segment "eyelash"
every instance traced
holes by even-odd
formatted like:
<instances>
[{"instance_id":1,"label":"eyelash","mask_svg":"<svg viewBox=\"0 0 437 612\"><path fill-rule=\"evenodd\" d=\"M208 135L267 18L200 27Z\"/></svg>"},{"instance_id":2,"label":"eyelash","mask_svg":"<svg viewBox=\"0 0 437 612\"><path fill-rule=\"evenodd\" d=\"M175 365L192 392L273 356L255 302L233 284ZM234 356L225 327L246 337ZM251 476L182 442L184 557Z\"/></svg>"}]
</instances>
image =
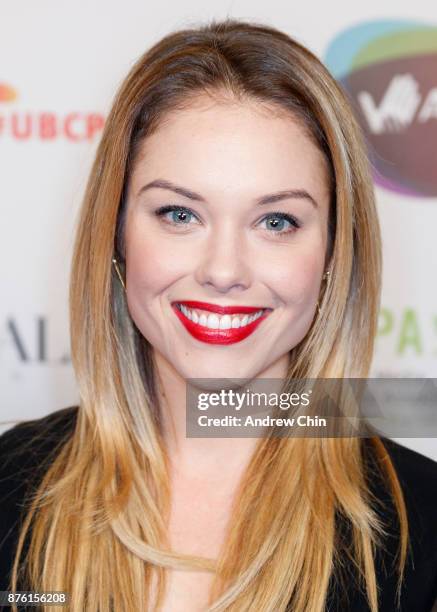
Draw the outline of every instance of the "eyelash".
<instances>
[{"instance_id":1,"label":"eyelash","mask_svg":"<svg viewBox=\"0 0 437 612\"><path fill-rule=\"evenodd\" d=\"M272 217L282 220L288 221L292 227L284 231L265 230L267 231L275 236L282 236L294 233L301 227L300 223L292 216L283 212L277 211L267 214L261 221L261 222ZM176 205L166 205L156 210L155 213L157 217L162 217L167 213L176 211L185 212L196 217L196 215L188 208ZM166 222L174 226L185 225L189 225L184 223L177 223L167 220Z\"/></svg>"}]
</instances>

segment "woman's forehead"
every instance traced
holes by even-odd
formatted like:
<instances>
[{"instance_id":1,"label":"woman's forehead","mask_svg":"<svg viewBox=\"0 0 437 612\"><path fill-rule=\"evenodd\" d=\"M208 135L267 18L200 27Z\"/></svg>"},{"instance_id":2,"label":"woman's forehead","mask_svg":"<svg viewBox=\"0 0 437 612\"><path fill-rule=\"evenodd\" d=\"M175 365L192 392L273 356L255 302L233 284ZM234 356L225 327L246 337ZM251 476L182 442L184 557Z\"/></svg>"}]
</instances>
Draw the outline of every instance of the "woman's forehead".
<instances>
[{"instance_id":1,"label":"woman's forehead","mask_svg":"<svg viewBox=\"0 0 437 612\"><path fill-rule=\"evenodd\" d=\"M268 113L266 107L249 102L215 103L209 99L169 114L153 133L142 141L132 176L133 182L151 180L174 173L173 179L195 181L207 176L211 184L235 183L250 180L252 184L259 184L259 188L292 179L311 184L325 181L326 165L324 155L308 136L302 123L290 114L274 112Z\"/></svg>"}]
</instances>

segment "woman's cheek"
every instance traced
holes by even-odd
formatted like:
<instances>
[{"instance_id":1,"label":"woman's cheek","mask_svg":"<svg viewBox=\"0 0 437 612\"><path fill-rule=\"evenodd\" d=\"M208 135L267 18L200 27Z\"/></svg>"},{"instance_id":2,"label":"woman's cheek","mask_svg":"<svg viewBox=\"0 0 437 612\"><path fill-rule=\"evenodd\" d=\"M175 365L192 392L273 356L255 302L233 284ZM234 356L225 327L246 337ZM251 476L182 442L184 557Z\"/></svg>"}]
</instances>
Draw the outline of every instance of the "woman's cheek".
<instances>
[{"instance_id":1,"label":"woman's cheek","mask_svg":"<svg viewBox=\"0 0 437 612\"><path fill-rule=\"evenodd\" d=\"M288 261L279 266L267 265L264 269L265 279L266 283L282 302L289 305L310 304L316 302L319 292L320 278L323 272L323 261L318 257L311 256L294 258L291 256Z\"/></svg>"},{"instance_id":2,"label":"woman's cheek","mask_svg":"<svg viewBox=\"0 0 437 612\"><path fill-rule=\"evenodd\" d=\"M135 286L145 285L153 292L168 284L168 279L178 274L183 266L183 259L179 250L174 248L174 241L170 241L161 236L159 231L155 232L145 231L140 226L127 233L127 245L128 245L126 257L128 262L128 283Z\"/></svg>"}]
</instances>

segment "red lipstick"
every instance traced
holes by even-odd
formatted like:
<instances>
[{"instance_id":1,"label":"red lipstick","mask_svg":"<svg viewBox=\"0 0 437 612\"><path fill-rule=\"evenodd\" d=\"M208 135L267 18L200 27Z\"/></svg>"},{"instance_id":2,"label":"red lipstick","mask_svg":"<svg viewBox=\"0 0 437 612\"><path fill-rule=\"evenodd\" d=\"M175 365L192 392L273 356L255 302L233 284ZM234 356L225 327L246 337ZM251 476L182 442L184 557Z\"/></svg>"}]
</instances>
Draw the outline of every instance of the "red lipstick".
<instances>
[{"instance_id":1,"label":"red lipstick","mask_svg":"<svg viewBox=\"0 0 437 612\"><path fill-rule=\"evenodd\" d=\"M221 306L204 302L194 301L183 301L181 302L173 302L172 307L179 319L190 334L195 338L200 341L212 344L230 344L240 342L253 333L260 324L267 316L272 309L262 307L240 306ZM196 323L187 317L179 308L178 304L191 309L197 309L215 313L218 315L245 314L252 314L262 310L263 314L249 324L237 328L219 329L213 329Z\"/></svg>"}]
</instances>

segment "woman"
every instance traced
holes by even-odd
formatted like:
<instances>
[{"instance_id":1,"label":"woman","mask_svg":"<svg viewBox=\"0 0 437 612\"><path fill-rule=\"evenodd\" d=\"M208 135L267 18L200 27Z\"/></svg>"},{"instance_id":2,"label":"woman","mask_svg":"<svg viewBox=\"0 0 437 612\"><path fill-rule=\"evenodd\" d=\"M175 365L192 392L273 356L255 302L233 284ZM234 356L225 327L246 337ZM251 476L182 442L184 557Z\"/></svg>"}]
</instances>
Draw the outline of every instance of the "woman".
<instances>
[{"instance_id":1,"label":"woman","mask_svg":"<svg viewBox=\"0 0 437 612\"><path fill-rule=\"evenodd\" d=\"M70 304L72 357L80 394L80 405L10 431L2 450L33 444L34 431L45 437L38 456L50 456L32 493L17 544L11 587L14 591L21 560L27 555L22 575L29 589L68 591L71 610L259 611L386 610L429 610L437 592L437 532L433 520L437 466L433 461L379 437L191 438L185 437L185 392L187 379L225 379L367 378L372 358L380 295L381 245L373 191L362 135L341 89L314 55L283 33L266 26L229 20L172 33L152 47L134 66L115 97L91 173L80 217L72 264ZM425 540L420 539L419 524L427 530ZM412 542L415 568L410 560Z\"/></svg>"}]
</instances>

